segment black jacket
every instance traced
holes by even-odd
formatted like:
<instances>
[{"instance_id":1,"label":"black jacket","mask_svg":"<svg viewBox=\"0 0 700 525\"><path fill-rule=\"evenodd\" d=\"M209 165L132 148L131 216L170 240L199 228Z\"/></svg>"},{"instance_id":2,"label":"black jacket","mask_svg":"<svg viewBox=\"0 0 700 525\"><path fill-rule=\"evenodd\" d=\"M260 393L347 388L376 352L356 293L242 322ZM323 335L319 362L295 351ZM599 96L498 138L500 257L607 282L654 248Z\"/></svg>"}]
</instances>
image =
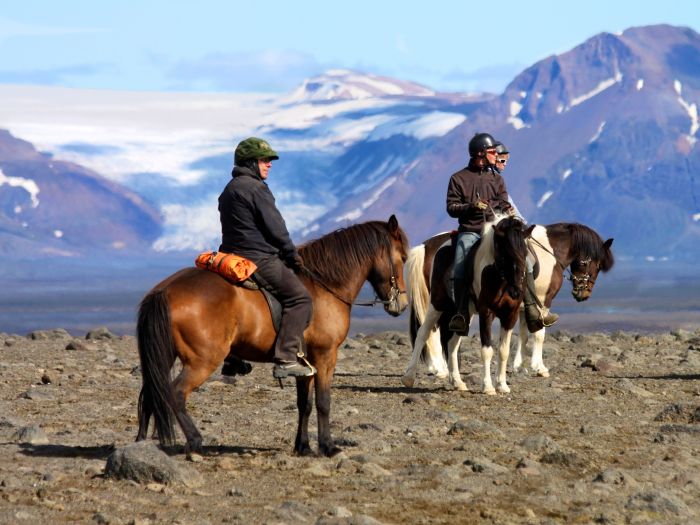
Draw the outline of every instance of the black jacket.
<instances>
[{"instance_id":1,"label":"black jacket","mask_svg":"<svg viewBox=\"0 0 700 525\"><path fill-rule=\"evenodd\" d=\"M218 251L240 255L249 259L257 264L263 259L275 254L286 262L292 261L297 254L296 248L290 237L284 220L276 206L274 197L266 183L256 172L249 168L235 166L232 173L232 178L219 197L219 208L222 231L222 242Z\"/></svg>"},{"instance_id":2,"label":"black jacket","mask_svg":"<svg viewBox=\"0 0 700 525\"><path fill-rule=\"evenodd\" d=\"M459 231L480 232L484 222L494 219L491 209L481 210L474 205L481 199L487 201L494 210L506 211L511 207L503 178L493 169L481 169L470 165L452 175L449 181L446 200L446 208L449 215L458 219L459 223Z\"/></svg>"}]
</instances>

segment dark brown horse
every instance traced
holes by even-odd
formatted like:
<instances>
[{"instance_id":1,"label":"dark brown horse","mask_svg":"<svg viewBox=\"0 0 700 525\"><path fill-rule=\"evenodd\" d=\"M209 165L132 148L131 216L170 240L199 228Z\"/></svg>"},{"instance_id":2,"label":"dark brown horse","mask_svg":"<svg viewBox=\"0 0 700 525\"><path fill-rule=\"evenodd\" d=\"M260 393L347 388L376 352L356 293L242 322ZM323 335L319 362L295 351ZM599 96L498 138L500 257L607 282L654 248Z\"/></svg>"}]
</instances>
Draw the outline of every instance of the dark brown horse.
<instances>
[{"instance_id":1,"label":"dark brown horse","mask_svg":"<svg viewBox=\"0 0 700 525\"><path fill-rule=\"evenodd\" d=\"M482 361L484 366L483 392L491 395L496 393L491 380L490 365L493 354L491 331L492 322L497 316L501 325L499 348L499 369L497 387L500 392L509 392L506 382L506 367L512 330L518 318L518 314L523 298L526 250L525 240L533 227L526 229L519 219L507 217L485 224L482 237L471 251L466 263L472 276L468 281L469 305L469 314L479 313L479 319ZM443 334L449 334L447 324L457 309L449 293L449 284L454 256L454 246L445 245L434 251L431 260L429 306L416 336L412 359L401 380L405 386L414 386L416 367L423 347L432 329L437 325ZM457 361L460 336L450 339L447 351L449 379L454 387L466 391L466 386L461 379Z\"/></svg>"},{"instance_id":2,"label":"dark brown horse","mask_svg":"<svg viewBox=\"0 0 700 525\"><path fill-rule=\"evenodd\" d=\"M533 230L527 242L537 256L539 263L539 273L535 279L536 293L541 303L548 308L561 288L567 269L573 285L572 294L578 302L587 300L591 295L599 273L608 271L615 265L611 247L614 239L603 240L594 230L584 225L575 223L558 223L545 226L537 225ZM410 303L410 314L411 336L415 343L417 331L424 321L427 311L427 301L430 291L430 277L436 252L449 238L450 233L443 233L433 237L411 250L406 266ZM415 348L432 370L442 376L446 375L447 366L440 346L447 347L450 334L432 332L423 348ZM542 361L542 349L545 333L544 328L534 334L534 342L531 360L531 369L538 375L546 377L550 374ZM520 336L513 364L515 370L522 365L522 354L528 340L528 332L524 318L524 311L521 310ZM415 378L415 364L408 370Z\"/></svg>"},{"instance_id":3,"label":"dark brown horse","mask_svg":"<svg viewBox=\"0 0 700 525\"><path fill-rule=\"evenodd\" d=\"M139 402L139 427L137 440L146 439L150 419L153 415L160 444L172 444L175 438L173 414L186 436L188 451L201 449L202 437L186 409L187 397L219 367L229 352L247 361L271 362L276 335L267 303L261 292L233 285L216 274L193 267L181 270L155 286L142 300L138 315L137 334L143 381ZM402 267L407 257L408 240L393 214L388 222L372 221L338 230L298 248L305 265L300 277L312 296L314 309L311 323L304 334L308 359L318 371L314 377L297 379L298 428L294 448L295 453L306 455L312 452L309 444L308 425L315 388L318 423L319 453L330 457L341 450L332 442L329 418L331 401L330 388L336 363L338 347L347 336L352 305L365 281L369 281L389 314L397 316L407 307ZM169 374L177 358L182 362L182 369L173 382Z\"/></svg>"}]
</instances>

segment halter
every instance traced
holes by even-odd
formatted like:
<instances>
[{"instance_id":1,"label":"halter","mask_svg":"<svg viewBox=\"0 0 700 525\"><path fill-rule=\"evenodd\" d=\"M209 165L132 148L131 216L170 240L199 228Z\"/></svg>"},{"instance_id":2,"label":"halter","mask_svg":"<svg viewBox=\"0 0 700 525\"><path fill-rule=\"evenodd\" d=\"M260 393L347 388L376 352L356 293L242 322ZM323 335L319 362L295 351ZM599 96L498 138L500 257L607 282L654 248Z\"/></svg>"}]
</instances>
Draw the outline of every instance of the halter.
<instances>
[{"instance_id":1,"label":"halter","mask_svg":"<svg viewBox=\"0 0 700 525\"><path fill-rule=\"evenodd\" d=\"M368 302L355 302L349 301L340 296L337 292L329 287L320 276L305 266L300 268L325 289L344 304L350 307L355 306L373 306L377 304L390 305L396 303L401 294L407 294L407 290L401 290L398 286L395 268L391 255L391 246L388 244L389 263L391 271L390 282L390 289L387 300L381 300L375 292L375 299Z\"/></svg>"},{"instance_id":2,"label":"halter","mask_svg":"<svg viewBox=\"0 0 700 525\"><path fill-rule=\"evenodd\" d=\"M584 266L585 264L586 272L583 276L577 276L572 273L569 268L564 265L554 253L533 237L530 237L530 240L552 256L560 267L563 273L568 273L567 279L572 282L573 292L587 290L589 282L595 285L595 280L592 278L590 270L590 263L593 261L591 257L579 260L579 265Z\"/></svg>"}]
</instances>

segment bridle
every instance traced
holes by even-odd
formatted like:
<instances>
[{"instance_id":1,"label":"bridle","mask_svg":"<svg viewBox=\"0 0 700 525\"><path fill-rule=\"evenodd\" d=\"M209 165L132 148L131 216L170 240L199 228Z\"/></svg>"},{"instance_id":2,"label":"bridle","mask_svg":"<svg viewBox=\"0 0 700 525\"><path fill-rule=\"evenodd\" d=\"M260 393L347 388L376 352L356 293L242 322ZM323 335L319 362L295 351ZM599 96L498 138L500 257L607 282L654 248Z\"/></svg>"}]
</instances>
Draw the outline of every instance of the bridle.
<instances>
[{"instance_id":1,"label":"bridle","mask_svg":"<svg viewBox=\"0 0 700 525\"><path fill-rule=\"evenodd\" d=\"M570 272L569 280L572 282L573 292L582 292L591 288L595 285L595 281L592 276L590 269L590 264L592 261L591 257L586 258L578 261L579 267L585 265L585 273L582 275L575 275Z\"/></svg>"},{"instance_id":2,"label":"bridle","mask_svg":"<svg viewBox=\"0 0 700 525\"><path fill-rule=\"evenodd\" d=\"M369 306L373 307L377 304L388 306L395 304L398 311L398 303L399 297L403 294L407 294L407 290L401 290L398 285L397 274L391 255L391 246L388 240L387 252L389 259L389 264L391 272L390 279L390 288L387 300L380 299L376 293L374 300L365 302L355 302L349 301L340 296L337 292L327 285L320 276L305 266L301 267L302 271L311 277L311 278L344 304L350 307L355 306Z\"/></svg>"},{"instance_id":3,"label":"bridle","mask_svg":"<svg viewBox=\"0 0 700 525\"><path fill-rule=\"evenodd\" d=\"M585 266L586 272L582 275L574 275L570 268L564 265L554 253L533 237L530 237L530 240L552 256L564 274L568 273L567 280L572 281L573 292L580 292L589 288L588 283L591 283L591 287L595 285L595 281L591 275L590 264L593 258L589 257L578 261L579 266Z\"/></svg>"}]
</instances>

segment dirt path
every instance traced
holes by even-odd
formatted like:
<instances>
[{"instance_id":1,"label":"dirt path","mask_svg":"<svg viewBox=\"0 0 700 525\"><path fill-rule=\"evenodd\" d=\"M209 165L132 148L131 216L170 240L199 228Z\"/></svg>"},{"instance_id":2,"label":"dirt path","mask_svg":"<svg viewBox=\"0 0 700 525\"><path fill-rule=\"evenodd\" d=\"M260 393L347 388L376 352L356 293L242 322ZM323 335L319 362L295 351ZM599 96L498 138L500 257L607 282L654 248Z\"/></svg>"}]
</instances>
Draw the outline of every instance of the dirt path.
<instances>
[{"instance_id":1,"label":"dirt path","mask_svg":"<svg viewBox=\"0 0 700 525\"><path fill-rule=\"evenodd\" d=\"M544 356L552 377L545 379L522 373L508 375L512 393L490 397L479 393L481 369L477 342L470 338L462 346L462 372L470 392L447 391L445 382L420 371L415 389L405 389L399 381L410 352L405 334L395 332L355 337L342 349L333 389L332 432L344 451L334 458L298 458L291 454L296 424L295 389L279 390L272 378L270 365L256 365L253 373L230 384L216 374L192 397L189 408L205 438L205 453L189 461L179 452L171 458L202 478L198 485L142 483L103 476L106 460L112 451L132 444L137 429L136 404L141 381L134 337L77 340L60 331L34 333L37 339L0 333L0 523L289 523L353 524L558 523L698 523L700 517L700 331L639 336L630 333L574 335L563 333L546 340Z\"/></svg>"}]
</instances>

